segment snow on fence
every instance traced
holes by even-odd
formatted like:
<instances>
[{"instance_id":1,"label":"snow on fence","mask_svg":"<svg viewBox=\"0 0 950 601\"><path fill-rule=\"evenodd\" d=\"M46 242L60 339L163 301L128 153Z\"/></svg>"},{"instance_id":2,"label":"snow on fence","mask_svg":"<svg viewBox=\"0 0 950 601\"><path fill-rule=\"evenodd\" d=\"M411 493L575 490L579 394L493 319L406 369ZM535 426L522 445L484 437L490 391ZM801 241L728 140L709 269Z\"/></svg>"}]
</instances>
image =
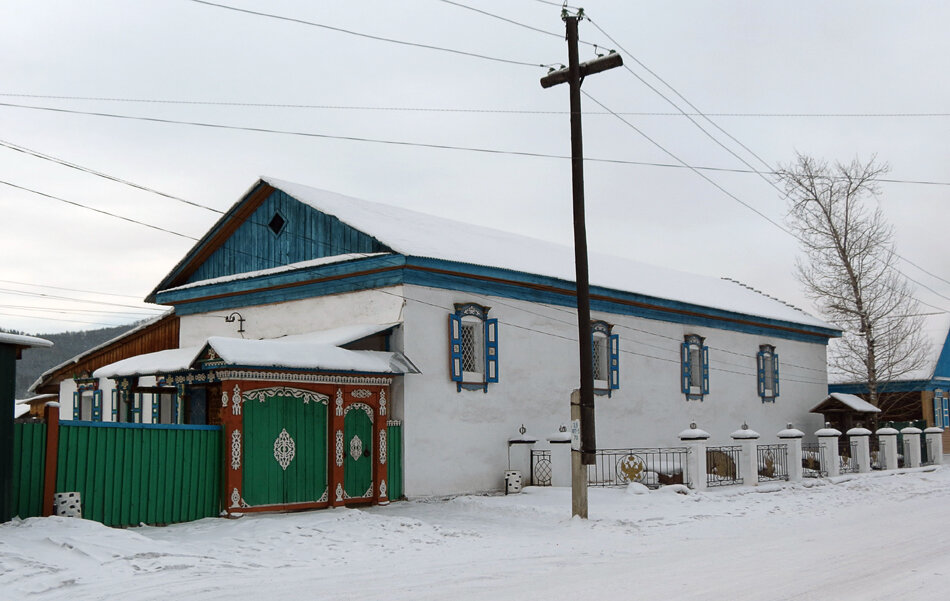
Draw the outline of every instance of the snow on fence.
<instances>
[{"instance_id":1,"label":"snow on fence","mask_svg":"<svg viewBox=\"0 0 950 601\"><path fill-rule=\"evenodd\" d=\"M744 483L741 471L741 460L742 450L741 446L706 447L706 460L707 472L706 485L710 487L736 485Z\"/></svg>"},{"instance_id":2,"label":"snow on fence","mask_svg":"<svg viewBox=\"0 0 950 601\"><path fill-rule=\"evenodd\" d=\"M588 466L588 486L620 486L635 482L654 488L670 484L684 484L688 482L687 465L688 450L682 446L674 448L644 448L598 449L595 453L595 464Z\"/></svg>"}]
</instances>

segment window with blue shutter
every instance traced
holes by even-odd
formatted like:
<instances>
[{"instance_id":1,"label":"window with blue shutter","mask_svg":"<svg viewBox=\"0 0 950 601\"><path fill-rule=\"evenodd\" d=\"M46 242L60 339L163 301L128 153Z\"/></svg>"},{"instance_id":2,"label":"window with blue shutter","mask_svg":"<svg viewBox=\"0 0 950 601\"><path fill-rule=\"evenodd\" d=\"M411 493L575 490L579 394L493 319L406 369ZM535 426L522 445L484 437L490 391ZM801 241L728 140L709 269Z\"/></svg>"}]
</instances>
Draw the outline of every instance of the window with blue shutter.
<instances>
[{"instance_id":1,"label":"window with blue shutter","mask_svg":"<svg viewBox=\"0 0 950 601\"><path fill-rule=\"evenodd\" d=\"M463 389L487 391L488 384L499 382L499 368L498 323L497 319L488 319L489 308L472 303L455 304L456 312L449 315L449 333L450 351L449 355L451 380L456 382L458 392Z\"/></svg>"},{"instance_id":2,"label":"window with blue shutter","mask_svg":"<svg viewBox=\"0 0 950 601\"><path fill-rule=\"evenodd\" d=\"M79 421L81 418L82 391L75 391L73 394L73 420Z\"/></svg>"},{"instance_id":3,"label":"window with blue shutter","mask_svg":"<svg viewBox=\"0 0 950 601\"><path fill-rule=\"evenodd\" d=\"M485 321L485 347L486 365L485 378L487 383L498 383L498 319L489 319Z\"/></svg>"},{"instance_id":4,"label":"window with blue shutter","mask_svg":"<svg viewBox=\"0 0 950 601\"><path fill-rule=\"evenodd\" d=\"M161 423L160 414L160 395L150 394L151 400L151 419L153 424Z\"/></svg>"},{"instance_id":5,"label":"window with blue shutter","mask_svg":"<svg viewBox=\"0 0 950 601\"><path fill-rule=\"evenodd\" d=\"M775 347L771 345L760 345L757 355L757 367L758 393L761 398L762 402L775 402L775 398L779 395L779 369L778 356L775 352Z\"/></svg>"},{"instance_id":6,"label":"window with blue shutter","mask_svg":"<svg viewBox=\"0 0 950 601\"><path fill-rule=\"evenodd\" d=\"M591 328L592 368L594 381L595 393L611 395L611 391L619 389L619 336L611 334L612 326L603 321L591 321Z\"/></svg>"},{"instance_id":7,"label":"window with blue shutter","mask_svg":"<svg viewBox=\"0 0 950 601\"><path fill-rule=\"evenodd\" d=\"M610 389L615 390L619 389L619 335L614 334L610 336Z\"/></svg>"},{"instance_id":8,"label":"window with blue shutter","mask_svg":"<svg viewBox=\"0 0 950 601\"><path fill-rule=\"evenodd\" d=\"M709 394L709 358L708 347L704 345L704 339L697 335L687 335L684 342L681 346L681 390L688 400L703 400L704 395Z\"/></svg>"},{"instance_id":9,"label":"window with blue shutter","mask_svg":"<svg viewBox=\"0 0 950 601\"><path fill-rule=\"evenodd\" d=\"M111 399L112 409L111 413L113 422L117 422L120 421L118 417L119 415L119 399L120 391L117 389L113 389L111 392Z\"/></svg>"},{"instance_id":10,"label":"window with blue shutter","mask_svg":"<svg viewBox=\"0 0 950 601\"><path fill-rule=\"evenodd\" d=\"M943 396L943 428L950 428L950 398Z\"/></svg>"},{"instance_id":11,"label":"window with blue shutter","mask_svg":"<svg viewBox=\"0 0 950 601\"><path fill-rule=\"evenodd\" d=\"M92 396L92 421L102 422L102 399L103 395L101 390L94 390Z\"/></svg>"},{"instance_id":12,"label":"window with blue shutter","mask_svg":"<svg viewBox=\"0 0 950 601\"><path fill-rule=\"evenodd\" d=\"M933 425L936 427L942 427L943 423L943 400L938 390L936 391L933 398L932 408L933 410Z\"/></svg>"}]
</instances>

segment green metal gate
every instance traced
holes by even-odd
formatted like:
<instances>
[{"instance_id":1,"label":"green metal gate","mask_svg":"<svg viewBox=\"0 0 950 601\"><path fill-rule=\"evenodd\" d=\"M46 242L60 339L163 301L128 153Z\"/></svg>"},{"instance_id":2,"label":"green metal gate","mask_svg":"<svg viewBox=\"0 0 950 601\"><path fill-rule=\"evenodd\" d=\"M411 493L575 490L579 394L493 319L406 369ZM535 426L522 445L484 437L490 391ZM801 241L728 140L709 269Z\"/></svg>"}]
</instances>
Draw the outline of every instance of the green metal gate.
<instances>
[{"instance_id":1,"label":"green metal gate","mask_svg":"<svg viewBox=\"0 0 950 601\"><path fill-rule=\"evenodd\" d=\"M13 449L12 514L22 518L42 516L46 452L47 427L45 423L15 423L13 431Z\"/></svg>"},{"instance_id":2,"label":"green metal gate","mask_svg":"<svg viewBox=\"0 0 950 601\"><path fill-rule=\"evenodd\" d=\"M373 480L372 476L373 452L373 432L372 409L367 405L359 403L349 406L344 419L344 435L346 455L344 463L344 491L349 498L360 498L372 495Z\"/></svg>"},{"instance_id":3,"label":"green metal gate","mask_svg":"<svg viewBox=\"0 0 950 601\"><path fill-rule=\"evenodd\" d=\"M327 497L327 397L306 390L287 388L273 388L246 393L243 408L244 455L242 484L244 500L251 506L278 505L293 503L326 501Z\"/></svg>"}]
</instances>

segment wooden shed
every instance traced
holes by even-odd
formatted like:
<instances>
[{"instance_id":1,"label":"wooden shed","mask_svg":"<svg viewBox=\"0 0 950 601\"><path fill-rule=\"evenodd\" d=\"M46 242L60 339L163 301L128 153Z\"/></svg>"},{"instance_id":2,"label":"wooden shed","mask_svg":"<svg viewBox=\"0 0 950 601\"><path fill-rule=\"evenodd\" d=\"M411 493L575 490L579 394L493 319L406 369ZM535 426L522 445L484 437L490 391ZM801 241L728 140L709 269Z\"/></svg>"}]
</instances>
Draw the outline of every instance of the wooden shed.
<instances>
[{"instance_id":1,"label":"wooden shed","mask_svg":"<svg viewBox=\"0 0 950 601\"><path fill-rule=\"evenodd\" d=\"M823 415L825 422L830 423L832 427L844 432L856 426L868 427L870 423L882 410L855 395L835 392L831 394L809 412Z\"/></svg>"}]
</instances>

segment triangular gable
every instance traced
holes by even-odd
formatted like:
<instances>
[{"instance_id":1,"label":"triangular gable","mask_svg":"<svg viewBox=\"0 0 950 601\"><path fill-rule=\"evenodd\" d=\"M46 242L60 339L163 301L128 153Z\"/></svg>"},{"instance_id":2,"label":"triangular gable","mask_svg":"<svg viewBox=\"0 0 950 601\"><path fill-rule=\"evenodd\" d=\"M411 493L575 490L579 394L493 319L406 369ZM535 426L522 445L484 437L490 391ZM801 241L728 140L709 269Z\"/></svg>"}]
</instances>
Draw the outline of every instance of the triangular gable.
<instances>
[{"instance_id":1,"label":"triangular gable","mask_svg":"<svg viewBox=\"0 0 950 601\"><path fill-rule=\"evenodd\" d=\"M932 378L950 378L950 332L949 330L940 351Z\"/></svg>"},{"instance_id":2,"label":"triangular gable","mask_svg":"<svg viewBox=\"0 0 950 601\"><path fill-rule=\"evenodd\" d=\"M186 255L149 295L145 301L153 302L158 291L198 281L267 269L314 259L352 253L367 253L386 252L390 249L371 236L307 204L301 202L279 189L260 179L256 184L232 207Z\"/></svg>"}]
</instances>

